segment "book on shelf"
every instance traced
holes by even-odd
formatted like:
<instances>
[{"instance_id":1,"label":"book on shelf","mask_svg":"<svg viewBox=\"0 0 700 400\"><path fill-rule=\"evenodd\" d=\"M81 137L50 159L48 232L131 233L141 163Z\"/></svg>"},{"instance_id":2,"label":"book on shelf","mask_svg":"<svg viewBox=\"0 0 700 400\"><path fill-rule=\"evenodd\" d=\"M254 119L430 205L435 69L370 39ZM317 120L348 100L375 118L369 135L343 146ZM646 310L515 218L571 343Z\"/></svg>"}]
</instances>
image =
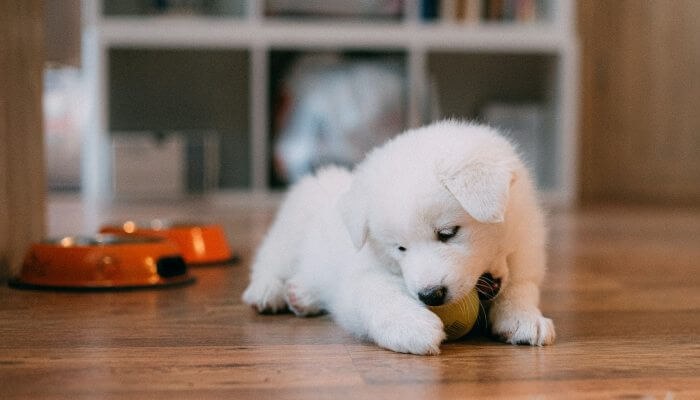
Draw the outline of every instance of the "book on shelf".
<instances>
[{"instance_id":1,"label":"book on shelf","mask_svg":"<svg viewBox=\"0 0 700 400\"><path fill-rule=\"evenodd\" d=\"M422 0L421 3L420 15L423 21L434 21L438 19L439 15L439 4L438 0Z\"/></svg>"},{"instance_id":2,"label":"book on shelf","mask_svg":"<svg viewBox=\"0 0 700 400\"><path fill-rule=\"evenodd\" d=\"M436 22L460 24L469 23L477 23L481 21L490 22L528 22L533 21L543 14L544 6L544 0L421 0L420 7L420 15L422 20L428 22Z\"/></svg>"}]
</instances>

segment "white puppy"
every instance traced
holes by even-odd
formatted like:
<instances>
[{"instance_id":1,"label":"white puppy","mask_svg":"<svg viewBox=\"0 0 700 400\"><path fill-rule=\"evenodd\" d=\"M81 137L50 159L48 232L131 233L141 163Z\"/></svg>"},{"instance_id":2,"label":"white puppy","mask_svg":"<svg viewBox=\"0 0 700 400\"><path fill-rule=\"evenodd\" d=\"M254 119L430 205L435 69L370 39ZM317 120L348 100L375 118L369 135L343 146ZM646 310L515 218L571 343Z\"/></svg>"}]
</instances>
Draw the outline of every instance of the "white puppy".
<instances>
[{"instance_id":1,"label":"white puppy","mask_svg":"<svg viewBox=\"0 0 700 400\"><path fill-rule=\"evenodd\" d=\"M310 316L327 310L339 324L357 336L370 339L380 346L394 351L418 354L437 354L445 337L442 321L425 307L454 301L472 290L482 274L488 272L502 281L501 293L491 304L488 316L492 333L513 344L545 345L554 342L555 332L551 320L542 316L538 307L539 291L545 268L545 227L531 178L510 143L490 127L447 121L406 132L371 152L353 173L332 166L304 179L292 188L259 250L252 269L252 281L243 295L244 302L253 305L261 312L278 312L288 307L299 316Z\"/></svg>"}]
</instances>

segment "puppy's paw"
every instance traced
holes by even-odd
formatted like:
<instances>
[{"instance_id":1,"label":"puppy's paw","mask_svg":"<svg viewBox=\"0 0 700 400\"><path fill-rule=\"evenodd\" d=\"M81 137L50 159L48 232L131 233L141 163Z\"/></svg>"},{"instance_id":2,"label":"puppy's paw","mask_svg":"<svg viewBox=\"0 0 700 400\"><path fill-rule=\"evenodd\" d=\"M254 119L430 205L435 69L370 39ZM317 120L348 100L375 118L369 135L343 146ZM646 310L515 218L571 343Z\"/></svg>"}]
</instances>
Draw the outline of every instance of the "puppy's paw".
<instances>
[{"instance_id":1,"label":"puppy's paw","mask_svg":"<svg viewBox=\"0 0 700 400\"><path fill-rule=\"evenodd\" d=\"M399 311L388 320L379 322L374 330L373 339L379 346L396 352L423 355L436 355L440 353L440 343L446 339L442 322L438 316L424 308L416 307L414 312Z\"/></svg>"},{"instance_id":2,"label":"puppy's paw","mask_svg":"<svg viewBox=\"0 0 700 400\"><path fill-rule=\"evenodd\" d=\"M291 280L286 284L285 300L288 307L296 316L303 317L312 316L320 314L324 311L323 310L316 298L313 292L307 289L298 282Z\"/></svg>"},{"instance_id":3,"label":"puppy's paw","mask_svg":"<svg viewBox=\"0 0 700 400\"><path fill-rule=\"evenodd\" d=\"M256 280L254 279L243 293L242 298L243 302L252 306L260 313L276 313L285 311L286 305L284 296L285 292L285 287L283 282L278 279L262 280L260 279Z\"/></svg>"},{"instance_id":4,"label":"puppy's paw","mask_svg":"<svg viewBox=\"0 0 700 400\"><path fill-rule=\"evenodd\" d=\"M542 316L538 309L528 310L512 310L495 308L491 310L491 315L492 333L508 343L515 344L527 344L535 346L540 346L552 344L555 340L556 336L555 329L552 320Z\"/></svg>"}]
</instances>

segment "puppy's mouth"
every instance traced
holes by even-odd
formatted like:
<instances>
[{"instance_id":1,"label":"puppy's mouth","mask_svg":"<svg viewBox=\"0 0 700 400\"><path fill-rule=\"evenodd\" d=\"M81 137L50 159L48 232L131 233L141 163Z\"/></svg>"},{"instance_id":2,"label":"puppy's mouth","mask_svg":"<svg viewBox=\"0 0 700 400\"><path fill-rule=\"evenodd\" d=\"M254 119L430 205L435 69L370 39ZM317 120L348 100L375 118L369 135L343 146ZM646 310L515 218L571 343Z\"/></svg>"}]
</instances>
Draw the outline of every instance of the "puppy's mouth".
<instances>
[{"instance_id":1,"label":"puppy's mouth","mask_svg":"<svg viewBox=\"0 0 700 400\"><path fill-rule=\"evenodd\" d=\"M495 277L490 273L488 272L481 275L477 281L475 287L477 291L480 301L490 301L494 299L499 293L501 289L501 279Z\"/></svg>"}]
</instances>

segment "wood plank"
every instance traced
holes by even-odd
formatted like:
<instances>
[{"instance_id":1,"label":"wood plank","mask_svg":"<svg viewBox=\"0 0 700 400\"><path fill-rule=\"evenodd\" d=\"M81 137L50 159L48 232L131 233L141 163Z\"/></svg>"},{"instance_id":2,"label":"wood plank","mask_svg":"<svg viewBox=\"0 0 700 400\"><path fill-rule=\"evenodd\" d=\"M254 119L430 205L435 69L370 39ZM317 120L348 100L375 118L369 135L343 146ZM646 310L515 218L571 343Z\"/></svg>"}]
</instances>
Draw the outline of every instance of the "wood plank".
<instances>
[{"instance_id":1,"label":"wood plank","mask_svg":"<svg viewBox=\"0 0 700 400\"><path fill-rule=\"evenodd\" d=\"M29 243L43 236L45 180L42 115L43 49L43 4L41 0L8 0L0 2L0 282L12 269L17 267Z\"/></svg>"},{"instance_id":2,"label":"wood plank","mask_svg":"<svg viewBox=\"0 0 700 400\"><path fill-rule=\"evenodd\" d=\"M700 146L700 83L695 77L700 66L700 2L693 0L665 1L661 0L639 1L632 0L606 1L578 1L582 56L580 191L584 203L615 200L667 204L700 204L700 160L697 156Z\"/></svg>"}]
</instances>

